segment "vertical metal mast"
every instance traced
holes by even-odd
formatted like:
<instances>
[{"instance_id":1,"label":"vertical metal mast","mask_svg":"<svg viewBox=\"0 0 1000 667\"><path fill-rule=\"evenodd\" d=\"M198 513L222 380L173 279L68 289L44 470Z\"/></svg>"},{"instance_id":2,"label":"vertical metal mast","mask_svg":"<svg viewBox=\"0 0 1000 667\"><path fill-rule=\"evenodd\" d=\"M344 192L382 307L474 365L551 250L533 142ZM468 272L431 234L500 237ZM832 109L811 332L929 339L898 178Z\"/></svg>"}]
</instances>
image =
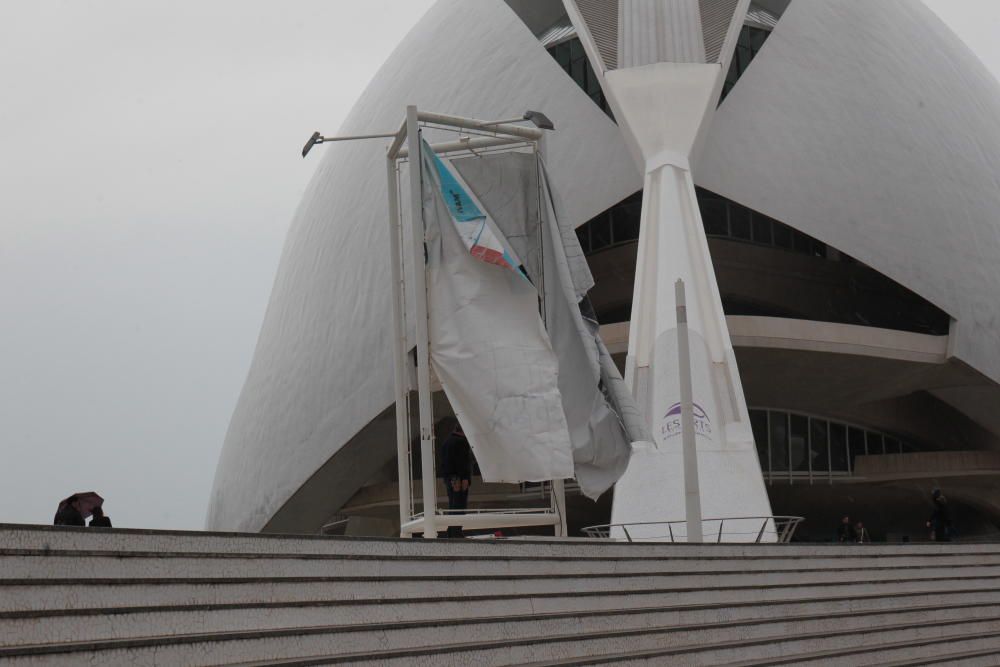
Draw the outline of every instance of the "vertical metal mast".
<instances>
[{"instance_id":1,"label":"vertical metal mast","mask_svg":"<svg viewBox=\"0 0 1000 667\"><path fill-rule=\"evenodd\" d=\"M430 387L428 321L425 262L425 231L422 210L421 161L420 136L417 107L410 104L407 108L407 140L409 151L409 175L414 286L416 345L416 367L418 390L423 502L423 538L436 538L436 487L433 422Z\"/></svg>"},{"instance_id":2,"label":"vertical metal mast","mask_svg":"<svg viewBox=\"0 0 1000 667\"><path fill-rule=\"evenodd\" d=\"M412 515L410 484L410 464L408 452L408 438L409 426L407 416L406 403L409 386L405 365L405 324L403 320L403 308L399 205L397 187L396 160L391 156L386 158L389 213L389 227L393 313L393 344L395 408L399 494L399 513L401 526L411 519Z\"/></svg>"}]
</instances>

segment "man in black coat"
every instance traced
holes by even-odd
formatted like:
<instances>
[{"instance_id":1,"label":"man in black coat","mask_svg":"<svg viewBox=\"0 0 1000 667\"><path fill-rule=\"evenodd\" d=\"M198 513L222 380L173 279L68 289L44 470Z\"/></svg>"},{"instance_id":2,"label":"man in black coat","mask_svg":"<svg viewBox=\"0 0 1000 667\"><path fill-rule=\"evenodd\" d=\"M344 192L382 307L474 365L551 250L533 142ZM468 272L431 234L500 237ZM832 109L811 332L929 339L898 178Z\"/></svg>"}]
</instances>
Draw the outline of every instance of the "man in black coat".
<instances>
[{"instance_id":1,"label":"man in black coat","mask_svg":"<svg viewBox=\"0 0 1000 667\"><path fill-rule=\"evenodd\" d=\"M470 488L474 461L469 443L463 432L460 424L456 424L454 430L443 442L441 448L441 474L443 478L449 499L449 510L457 511L467 509L469 489ZM461 526L448 526L447 537L459 538L464 536Z\"/></svg>"},{"instance_id":2,"label":"man in black coat","mask_svg":"<svg viewBox=\"0 0 1000 667\"><path fill-rule=\"evenodd\" d=\"M79 507L79 502L76 495L70 497L66 503L59 508L54 518L54 525L79 526L86 526L85 521Z\"/></svg>"},{"instance_id":3,"label":"man in black coat","mask_svg":"<svg viewBox=\"0 0 1000 667\"><path fill-rule=\"evenodd\" d=\"M946 498L939 489L932 490L932 502L934 507L931 518L926 525L931 530L930 537L931 541L946 542L950 542L952 538L952 534L950 514Z\"/></svg>"}]
</instances>

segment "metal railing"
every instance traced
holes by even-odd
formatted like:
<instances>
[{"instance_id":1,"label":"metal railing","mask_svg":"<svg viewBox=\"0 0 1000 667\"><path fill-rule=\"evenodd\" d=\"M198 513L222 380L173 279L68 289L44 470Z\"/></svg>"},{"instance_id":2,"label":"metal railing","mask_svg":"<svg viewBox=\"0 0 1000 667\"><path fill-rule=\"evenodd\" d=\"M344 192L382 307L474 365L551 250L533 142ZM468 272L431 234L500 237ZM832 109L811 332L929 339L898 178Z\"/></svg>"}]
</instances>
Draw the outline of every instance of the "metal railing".
<instances>
[{"instance_id":1,"label":"metal railing","mask_svg":"<svg viewBox=\"0 0 1000 667\"><path fill-rule=\"evenodd\" d=\"M705 542L724 543L785 543L790 542L798 526L805 518L796 516L762 516L760 517L733 517L704 519L702 523ZM628 542L648 541L653 542L687 542L686 519L673 521L620 523L596 525L583 528L582 531L587 537L607 539L624 537Z\"/></svg>"}]
</instances>

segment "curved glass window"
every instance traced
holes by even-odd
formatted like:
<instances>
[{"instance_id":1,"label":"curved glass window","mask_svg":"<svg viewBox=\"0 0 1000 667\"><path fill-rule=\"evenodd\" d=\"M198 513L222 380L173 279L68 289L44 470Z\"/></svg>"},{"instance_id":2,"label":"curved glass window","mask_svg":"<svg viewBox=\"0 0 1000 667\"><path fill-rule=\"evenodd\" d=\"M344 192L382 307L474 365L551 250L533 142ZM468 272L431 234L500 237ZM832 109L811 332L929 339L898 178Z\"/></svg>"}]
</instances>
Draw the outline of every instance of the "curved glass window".
<instances>
[{"instance_id":1,"label":"curved glass window","mask_svg":"<svg viewBox=\"0 0 1000 667\"><path fill-rule=\"evenodd\" d=\"M950 324L949 315L919 295L845 253L761 213L698 186L696 195L717 276L724 310L727 315L752 315L834 322L936 335L947 335ZM634 271L635 251L616 250L603 258L596 256L603 251L635 243L639 237L642 195L640 190L578 227L578 239L593 268L603 266L605 279L616 281L615 288L631 294L633 277L621 278L630 269ZM595 311L602 322L621 321L628 317L629 307L616 297L611 304L595 301ZM609 262L618 262L614 271L609 268ZM801 279L808 272L810 280Z\"/></svg>"},{"instance_id":2,"label":"curved glass window","mask_svg":"<svg viewBox=\"0 0 1000 667\"><path fill-rule=\"evenodd\" d=\"M584 51L581 41L577 36L556 44L547 49L550 54L556 61L573 79L577 84L607 115L613 119L613 115L595 74Z\"/></svg>"},{"instance_id":3,"label":"curved glass window","mask_svg":"<svg viewBox=\"0 0 1000 667\"><path fill-rule=\"evenodd\" d=\"M802 478L810 480L825 479L852 474L857 456L895 454L922 449L895 436L811 415L779 410L751 408L750 419L760 464L767 481L784 480L793 481Z\"/></svg>"}]
</instances>

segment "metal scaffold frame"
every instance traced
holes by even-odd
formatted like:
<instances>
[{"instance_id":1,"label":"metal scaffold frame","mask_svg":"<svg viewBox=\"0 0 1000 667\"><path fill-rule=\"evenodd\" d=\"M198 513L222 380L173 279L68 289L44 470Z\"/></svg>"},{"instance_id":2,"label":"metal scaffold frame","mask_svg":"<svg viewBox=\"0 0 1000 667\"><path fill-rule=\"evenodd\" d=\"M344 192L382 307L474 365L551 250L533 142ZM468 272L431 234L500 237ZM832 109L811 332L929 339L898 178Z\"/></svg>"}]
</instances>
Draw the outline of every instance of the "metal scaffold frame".
<instances>
[{"instance_id":1,"label":"metal scaffold frame","mask_svg":"<svg viewBox=\"0 0 1000 667\"><path fill-rule=\"evenodd\" d=\"M526 509L475 510L458 513L437 509L437 482L429 350L425 244L425 226L423 218L420 149L422 127L460 134L456 140L430 145L436 154L451 157L479 156L485 151L531 151L544 156L544 132L540 129L516 125L509 121L485 121L422 111L408 105L405 119L388 147L386 159L393 314L393 350L399 491L400 535L407 538L421 532L424 538L436 538L438 531L453 526L474 529L538 526L553 526L556 536L566 536L565 480L553 480L549 507ZM411 463L410 393L415 379L416 385L421 464L422 512L416 512ZM410 248L405 249L400 202L400 163L409 160L409 228ZM412 266L425 268L406 273L404 260L408 251ZM414 313L407 312L407 294L412 294Z\"/></svg>"}]
</instances>

